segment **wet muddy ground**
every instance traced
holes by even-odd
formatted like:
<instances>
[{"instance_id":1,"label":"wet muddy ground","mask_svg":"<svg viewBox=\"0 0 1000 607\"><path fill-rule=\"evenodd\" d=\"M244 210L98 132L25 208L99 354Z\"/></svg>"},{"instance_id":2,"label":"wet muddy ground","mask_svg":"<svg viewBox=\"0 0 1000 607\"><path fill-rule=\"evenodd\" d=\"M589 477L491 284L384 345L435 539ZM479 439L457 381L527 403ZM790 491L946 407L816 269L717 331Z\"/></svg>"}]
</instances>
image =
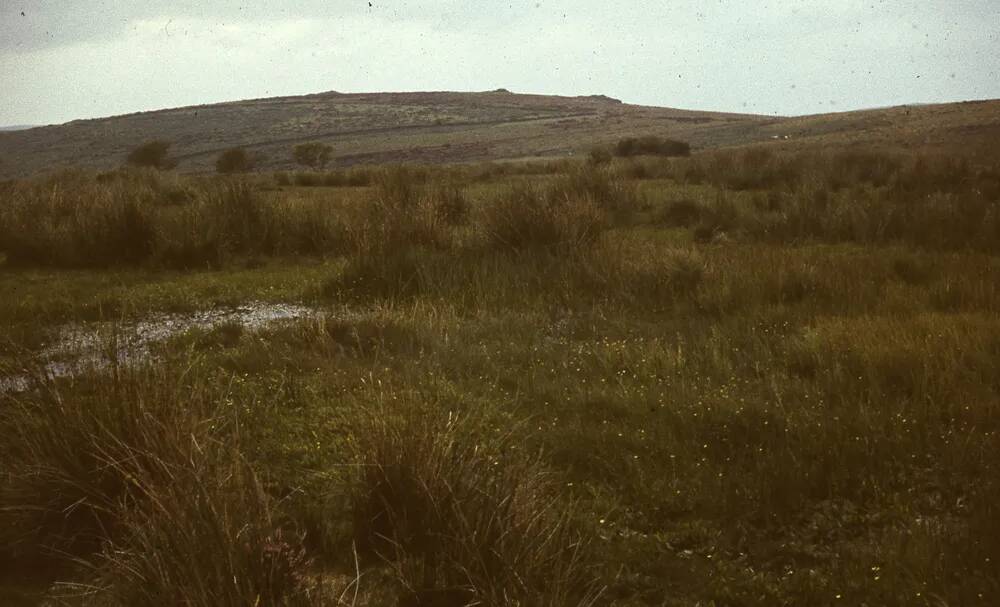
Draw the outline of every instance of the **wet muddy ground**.
<instances>
[{"instance_id":1,"label":"wet muddy ground","mask_svg":"<svg viewBox=\"0 0 1000 607\"><path fill-rule=\"evenodd\" d=\"M35 373L22 372L0 376L0 392L22 391L30 387L32 378L41 374L51 378L69 377L82 371L104 368L114 361L125 363L148 359L152 355L152 346L193 329L210 330L217 327L232 324L241 326L244 330L251 331L262 329L277 323L312 317L319 313L315 308L296 304L280 303L249 302L236 307L207 310L186 314L158 314L136 321L73 323L58 328L54 340L37 354L34 363L38 366Z\"/></svg>"}]
</instances>

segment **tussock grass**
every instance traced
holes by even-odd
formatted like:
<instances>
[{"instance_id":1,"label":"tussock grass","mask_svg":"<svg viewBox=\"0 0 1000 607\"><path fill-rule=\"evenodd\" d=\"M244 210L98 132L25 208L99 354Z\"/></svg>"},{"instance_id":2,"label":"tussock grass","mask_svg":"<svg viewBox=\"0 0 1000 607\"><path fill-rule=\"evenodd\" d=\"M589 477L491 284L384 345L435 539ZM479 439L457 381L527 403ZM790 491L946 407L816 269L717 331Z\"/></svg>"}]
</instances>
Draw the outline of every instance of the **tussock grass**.
<instances>
[{"instance_id":1,"label":"tussock grass","mask_svg":"<svg viewBox=\"0 0 1000 607\"><path fill-rule=\"evenodd\" d=\"M67 173L14 186L3 198L0 208L0 246L10 264L67 267L96 267L145 263L174 267L220 266L234 257L286 253L316 254L342 247L342 228L314 205L287 203L275 205L266 202L253 183L243 179L220 179L203 183L183 181L176 177L141 171L130 171L96 178L82 173Z\"/></svg>"},{"instance_id":2,"label":"tussock grass","mask_svg":"<svg viewBox=\"0 0 1000 607\"><path fill-rule=\"evenodd\" d=\"M688 184L707 184L730 192L755 191L760 194L733 225L714 224L713 229L741 230L763 240L786 242L810 239L840 242L882 243L900 241L934 249L972 249L996 251L998 220L997 194L1000 189L1000 173L997 168L976 167L965 161L942 156L926 156L860 151L846 151L831 153L773 151L766 147L753 147L740 150L712 152L643 166L644 176L666 177ZM664 211L663 220L674 225L686 224L703 215L707 205L689 204Z\"/></svg>"},{"instance_id":3,"label":"tussock grass","mask_svg":"<svg viewBox=\"0 0 1000 607\"><path fill-rule=\"evenodd\" d=\"M282 527L267 495L250 467L236 454L226 450L232 448L209 442L200 444L199 458L180 467L171 466L159 472L166 478L135 477L138 505L122 513L120 539L107 544L94 563L96 577L92 590L100 604L128 606L157 604L215 606L275 605L286 606L322 604L323 598L308 576L310 563L298 535Z\"/></svg>"},{"instance_id":4,"label":"tussock grass","mask_svg":"<svg viewBox=\"0 0 1000 607\"><path fill-rule=\"evenodd\" d=\"M352 444L360 471L354 505L358 546L388 562L415 605L450 596L447 604L536 605L588 604L594 597L582 567L580 538L573 533L553 478L529 454L519 450L513 435L469 414L445 413L440 407L424 408L406 402L391 407L384 403L365 413L354 429Z\"/></svg>"},{"instance_id":5,"label":"tussock grass","mask_svg":"<svg viewBox=\"0 0 1000 607\"><path fill-rule=\"evenodd\" d=\"M41 548L50 552L94 548L104 538L114 534L120 508L135 498L134 478L137 473L154 478L191 459L200 443L212 434L214 402L206 385L183 390L160 370L120 368L113 374L90 377L82 388L65 395L61 387L42 376L36 377L41 389L20 395L3 394L0 418L7 440L5 444L5 482L0 494L6 525L5 545L14 550Z\"/></svg>"},{"instance_id":6,"label":"tussock grass","mask_svg":"<svg viewBox=\"0 0 1000 607\"><path fill-rule=\"evenodd\" d=\"M556 189L540 192L528 185L515 185L505 192L488 210L485 221L485 230L489 241L493 246L517 251L538 248L559 252L571 252L585 250L593 245L608 226L607 218L593 198L564 190Z\"/></svg>"},{"instance_id":7,"label":"tussock grass","mask_svg":"<svg viewBox=\"0 0 1000 607\"><path fill-rule=\"evenodd\" d=\"M254 472L240 454L238 428L231 412L225 410L225 393L204 377L191 376L176 368L123 367L81 378L78 385L68 386L40 377L37 389L20 395L0 395L0 425L8 437L3 447L5 483L0 494L0 515L3 519L5 557L71 558L80 564L79 581L57 583L53 594L100 605L174 604L203 605L312 605L306 579L308 560L301 548L301 538L283 526Z\"/></svg>"},{"instance_id":8,"label":"tussock grass","mask_svg":"<svg viewBox=\"0 0 1000 607\"><path fill-rule=\"evenodd\" d=\"M37 352L58 332L35 318L93 318L83 295L117 311L137 302L190 309L277 289L283 299L303 298L325 307L317 317L249 333L234 327L186 334L156 350L167 361L196 352L186 375L177 368L106 374L0 398L5 440L4 541L20 556L58 549L87 554L92 569L74 578L114 603L325 604L359 591L357 604L588 604L601 586L608 604L831 604L981 603L1000 591L996 514L1000 340L1000 267L995 254L996 170L939 158L868 151L797 153L757 147L668 159L615 159L611 163L363 169L369 184L337 189L274 188L268 181L200 180L139 171L76 177L102 208L132 199L153 228L152 249L129 263L167 264L164 243L191 243L187 267L287 255L334 256L330 261L268 259L257 270L132 274L41 271L23 267L79 257L97 265L121 263L73 234L99 212L68 221L69 196L36 227L53 257L22 256L2 271L15 296L3 308L12 340L0 353L14 361L25 347ZM29 217L9 196L42 196L55 181L2 185L4 212ZM323 575L355 585L328 594Z\"/></svg>"},{"instance_id":9,"label":"tussock grass","mask_svg":"<svg viewBox=\"0 0 1000 607\"><path fill-rule=\"evenodd\" d=\"M406 168L387 169L380 175L373 191L361 203L348 227L348 236L352 250L346 270L338 279L327 286L328 291L343 290L366 293L374 293L385 297L402 296L420 290L421 281L417 258L426 251L445 250L451 247L454 239L448 215L454 202L453 198L439 196L437 191L425 192L416 188L411 181L410 174Z\"/></svg>"}]
</instances>

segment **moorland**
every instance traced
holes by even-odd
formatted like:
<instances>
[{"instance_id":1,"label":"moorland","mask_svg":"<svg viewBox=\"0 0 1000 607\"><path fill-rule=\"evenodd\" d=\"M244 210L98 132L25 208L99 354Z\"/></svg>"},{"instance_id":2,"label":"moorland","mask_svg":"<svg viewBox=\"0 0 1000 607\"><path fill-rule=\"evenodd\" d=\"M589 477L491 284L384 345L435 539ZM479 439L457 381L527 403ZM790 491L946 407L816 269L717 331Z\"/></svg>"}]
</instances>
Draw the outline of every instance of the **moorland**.
<instances>
[{"instance_id":1,"label":"moorland","mask_svg":"<svg viewBox=\"0 0 1000 607\"><path fill-rule=\"evenodd\" d=\"M520 160L428 164L422 155L320 170L290 169L292 141L273 144L287 166L219 176L206 171L227 142L188 167L176 140L177 169L88 166L26 176L0 184L0 472L0 590L11 604L176 605L990 605L1000 590L1000 165L983 136L996 126L995 101L790 119L720 118L715 133L754 130L759 140L710 145L691 131L656 131L694 144L690 155L622 154L620 139L647 131L572 131L558 158L536 158L548 144L518 134ZM791 124L812 134L783 139ZM615 108L613 100L580 101Z\"/></svg>"}]
</instances>

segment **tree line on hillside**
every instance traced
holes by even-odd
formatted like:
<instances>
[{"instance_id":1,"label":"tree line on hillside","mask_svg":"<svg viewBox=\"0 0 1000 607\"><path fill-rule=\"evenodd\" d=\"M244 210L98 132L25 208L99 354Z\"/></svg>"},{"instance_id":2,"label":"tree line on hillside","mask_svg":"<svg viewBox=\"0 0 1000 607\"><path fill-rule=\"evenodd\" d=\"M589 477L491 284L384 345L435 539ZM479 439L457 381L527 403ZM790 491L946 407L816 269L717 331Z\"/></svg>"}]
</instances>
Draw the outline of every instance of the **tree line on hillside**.
<instances>
[{"instance_id":1,"label":"tree line on hillside","mask_svg":"<svg viewBox=\"0 0 1000 607\"><path fill-rule=\"evenodd\" d=\"M176 168L178 161L170 156L171 142L163 140L152 140L142 144L131 151L126 158L126 162L129 166L167 170ZM254 170L265 158L260 152L254 153L243 147L233 147L220 152L216 159L215 166L218 173L223 174L245 173ZM292 148L292 158L298 165L314 169L321 170L327 166L332 158L333 148L329 145L317 142L310 142L297 145Z\"/></svg>"},{"instance_id":2,"label":"tree line on hillside","mask_svg":"<svg viewBox=\"0 0 1000 607\"><path fill-rule=\"evenodd\" d=\"M589 159L592 164L604 164L610 162L613 156L621 157L648 156L690 156L691 146L685 142L653 136L623 138L610 147L595 147L590 151ZM163 140L151 140L133 149L126 157L127 164L131 166L168 170L176 167L178 161L170 156L171 142ZM247 173L253 170L266 159L260 152L250 152L246 148L237 146L221 151L215 161L216 171L221 174ZM319 142L308 142L296 145L292 149L292 158L296 164L315 170L324 170L333 158L333 146Z\"/></svg>"}]
</instances>

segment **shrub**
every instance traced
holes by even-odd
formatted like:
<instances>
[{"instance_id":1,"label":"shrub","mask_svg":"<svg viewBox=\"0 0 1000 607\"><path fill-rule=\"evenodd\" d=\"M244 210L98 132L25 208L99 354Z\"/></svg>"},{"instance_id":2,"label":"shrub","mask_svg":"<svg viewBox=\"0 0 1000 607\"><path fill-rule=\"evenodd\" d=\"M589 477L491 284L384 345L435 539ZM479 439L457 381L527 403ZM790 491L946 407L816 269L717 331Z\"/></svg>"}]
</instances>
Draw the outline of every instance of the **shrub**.
<instances>
[{"instance_id":1,"label":"shrub","mask_svg":"<svg viewBox=\"0 0 1000 607\"><path fill-rule=\"evenodd\" d=\"M654 136L645 136L637 138L623 138L614 146L614 154L621 157L627 157L640 155L673 156L689 156L691 152L689 143L668 139L664 139Z\"/></svg>"},{"instance_id":2,"label":"shrub","mask_svg":"<svg viewBox=\"0 0 1000 607\"><path fill-rule=\"evenodd\" d=\"M145 143L132 150L128 155L126 159L127 163L132 166L153 168L164 170L174 168L177 163L168 157L169 151L172 144L169 142L161 140L154 140Z\"/></svg>"},{"instance_id":3,"label":"shrub","mask_svg":"<svg viewBox=\"0 0 1000 607\"><path fill-rule=\"evenodd\" d=\"M331 146L317 142L310 142L297 145L293 148L293 158L295 162L303 166L321 170L327 165L331 158L333 150Z\"/></svg>"},{"instance_id":4,"label":"shrub","mask_svg":"<svg viewBox=\"0 0 1000 607\"><path fill-rule=\"evenodd\" d=\"M248 172L254 168L254 162L247 150L241 147L237 147L223 151L218 157L216 161L216 168L217 172L222 174L241 173Z\"/></svg>"}]
</instances>

